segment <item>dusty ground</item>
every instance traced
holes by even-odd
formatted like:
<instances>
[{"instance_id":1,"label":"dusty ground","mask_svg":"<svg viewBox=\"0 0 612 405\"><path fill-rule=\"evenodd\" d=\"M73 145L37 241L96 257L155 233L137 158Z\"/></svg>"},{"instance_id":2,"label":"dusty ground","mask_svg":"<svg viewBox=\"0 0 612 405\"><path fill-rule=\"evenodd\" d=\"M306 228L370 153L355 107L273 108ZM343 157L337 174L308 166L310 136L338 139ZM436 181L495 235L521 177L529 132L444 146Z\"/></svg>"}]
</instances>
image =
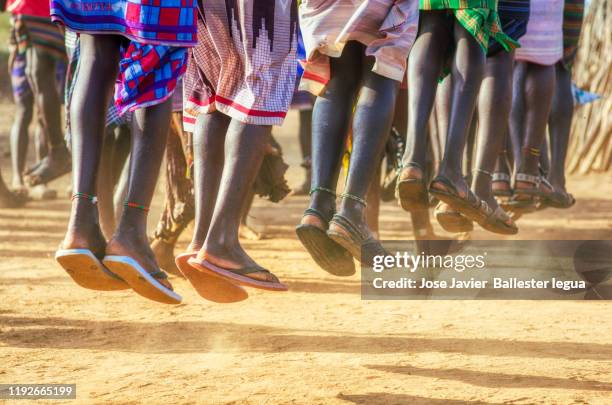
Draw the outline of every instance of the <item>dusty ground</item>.
<instances>
[{"instance_id":1,"label":"dusty ground","mask_svg":"<svg viewBox=\"0 0 612 405\"><path fill-rule=\"evenodd\" d=\"M451 404L612 403L612 323L610 302L377 302L360 300L358 278L334 279L316 267L292 234L305 206L305 198L290 198L278 206L258 201L252 217L273 239L244 243L257 260L275 271L290 287L288 294L252 292L248 301L228 306L202 301L186 281L174 279L175 288L185 297L184 304L174 307L157 305L129 292L97 293L78 288L54 262L51 255L62 237L69 205L67 198L48 203L35 202L20 210L0 210L0 383L77 383L78 403L310 403ZM547 210L520 221L522 239L612 239L612 182L609 177L571 178L570 188L578 197L578 205L570 211ZM386 238L411 238L408 216L391 204L382 209L382 235ZM291 165L291 183L300 182L299 155L292 133L295 116L279 134ZM5 105L0 116L0 148L7 149L6 131L11 110ZM69 180L63 179L55 185L62 191ZM490 236L478 230L473 237L484 238ZM180 247L184 248L190 235L185 235ZM2 154L3 169L8 159Z\"/></svg>"}]
</instances>

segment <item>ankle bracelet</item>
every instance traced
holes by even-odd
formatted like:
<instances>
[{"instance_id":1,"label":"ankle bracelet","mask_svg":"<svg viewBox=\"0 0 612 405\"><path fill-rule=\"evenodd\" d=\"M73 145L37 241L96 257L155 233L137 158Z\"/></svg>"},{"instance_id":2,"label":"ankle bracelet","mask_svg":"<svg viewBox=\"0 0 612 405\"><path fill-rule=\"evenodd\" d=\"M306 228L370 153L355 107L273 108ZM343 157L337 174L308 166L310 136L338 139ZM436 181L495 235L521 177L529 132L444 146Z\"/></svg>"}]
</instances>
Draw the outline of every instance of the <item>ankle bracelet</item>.
<instances>
[{"instance_id":1,"label":"ankle bracelet","mask_svg":"<svg viewBox=\"0 0 612 405\"><path fill-rule=\"evenodd\" d=\"M343 193L338 196L341 198L347 198L355 201L361 204L365 207L367 207L367 203L364 199L354 195L346 193Z\"/></svg>"},{"instance_id":2,"label":"ankle bracelet","mask_svg":"<svg viewBox=\"0 0 612 405\"><path fill-rule=\"evenodd\" d=\"M315 193L316 192L325 192L334 196L335 198L336 196L336 195L335 191L328 188L322 187L315 187L310 190L309 195L311 195Z\"/></svg>"},{"instance_id":3,"label":"ankle bracelet","mask_svg":"<svg viewBox=\"0 0 612 405\"><path fill-rule=\"evenodd\" d=\"M97 204L97 197L93 195L90 194L77 192L72 195L71 200L72 201L76 199L78 199L89 200L93 205Z\"/></svg>"},{"instance_id":4,"label":"ankle bracelet","mask_svg":"<svg viewBox=\"0 0 612 405\"><path fill-rule=\"evenodd\" d=\"M144 205L139 204L127 201L125 201L123 205L124 205L125 208L133 208L141 210L145 212L145 213L149 211L149 207Z\"/></svg>"}]
</instances>

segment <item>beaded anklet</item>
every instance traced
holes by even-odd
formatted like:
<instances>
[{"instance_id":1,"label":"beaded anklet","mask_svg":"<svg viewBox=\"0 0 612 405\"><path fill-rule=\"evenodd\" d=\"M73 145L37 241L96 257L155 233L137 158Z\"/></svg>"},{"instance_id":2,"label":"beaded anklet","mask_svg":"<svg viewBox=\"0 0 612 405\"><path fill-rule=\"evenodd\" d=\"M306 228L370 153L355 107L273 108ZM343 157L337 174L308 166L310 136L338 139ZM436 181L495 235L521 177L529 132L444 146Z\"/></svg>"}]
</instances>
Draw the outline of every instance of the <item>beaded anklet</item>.
<instances>
[{"instance_id":1,"label":"beaded anklet","mask_svg":"<svg viewBox=\"0 0 612 405\"><path fill-rule=\"evenodd\" d=\"M125 201L123 205L124 205L125 208L133 208L141 210L145 212L145 213L149 211L149 207L144 205L139 204L127 201Z\"/></svg>"},{"instance_id":2,"label":"beaded anklet","mask_svg":"<svg viewBox=\"0 0 612 405\"><path fill-rule=\"evenodd\" d=\"M92 202L92 204L97 204L97 197L93 195L90 194L77 192L72 195L71 200L80 199L88 200Z\"/></svg>"}]
</instances>

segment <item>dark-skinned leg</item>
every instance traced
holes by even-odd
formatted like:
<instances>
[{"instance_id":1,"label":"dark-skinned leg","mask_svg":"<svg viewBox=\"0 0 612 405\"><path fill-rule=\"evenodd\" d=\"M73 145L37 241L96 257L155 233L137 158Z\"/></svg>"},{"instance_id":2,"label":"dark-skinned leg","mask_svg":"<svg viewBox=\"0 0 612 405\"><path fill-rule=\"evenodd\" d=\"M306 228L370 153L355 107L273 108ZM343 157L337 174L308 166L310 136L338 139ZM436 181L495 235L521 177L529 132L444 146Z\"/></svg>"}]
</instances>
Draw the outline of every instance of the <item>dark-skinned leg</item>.
<instances>
[{"instance_id":1,"label":"dark-skinned leg","mask_svg":"<svg viewBox=\"0 0 612 405\"><path fill-rule=\"evenodd\" d=\"M10 191L4 182L0 172L0 208L17 208L23 206L27 200L26 196L22 194L17 194Z\"/></svg>"},{"instance_id":2,"label":"dark-skinned leg","mask_svg":"<svg viewBox=\"0 0 612 405\"><path fill-rule=\"evenodd\" d=\"M361 71L355 68L355 64L363 59L363 45L355 42L349 42L345 47L340 58L330 58L331 77L323 94L317 97L313 110L312 125L312 188L316 189L320 187L335 191L337 183L354 103L361 77ZM336 202L333 194L323 191L315 191L310 198L309 208L319 211L327 218L331 218L336 208ZM313 215L305 215L300 223L316 226L323 230L327 230L327 224L322 223L321 219Z\"/></svg>"},{"instance_id":3,"label":"dark-skinned leg","mask_svg":"<svg viewBox=\"0 0 612 405\"><path fill-rule=\"evenodd\" d=\"M512 104L509 125L509 142L511 146L508 151L512 158L512 166L511 170L514 174L522 162L522 154L521 152L524 141L525 115L525 82L528 62L516 62L513 72L513 89Z\"/></svg>"},{"instance_id":4,"label":"dark-skinned leg","mask_svg":"<svg viewBox=\"0 0 612 405\"><path fill-rule=\"evenodd\" d=\"M364 65L363 82L355 108L353 120L353 145L345 190L345 193L364 200L373 180L379 182L375 177L380 165L380 161L391 127L395 105L395 101L399 87L399 82L379 75L371 71L373 61L369 60ZM362 203L351 198L343 198L340 203L339 214L346 218L365 234L369 233L365 217L366 206Z\"/></svg>"},{"instance_id":5,"label":"dark-skinned leg","mask_svg":"<svg viewBox=\"0 0 612 405\"><path fill-rule=\"evenodd\" d=\"M164 152L169 129L172 109L172 100L169 99L160 104L136 110L133 117L130 168L126 201L147 207L149 206L154 194ZM113 238L109 241L106 251L107 255L118 255L128 256L134 259L150 273L158 271L158 266L153 252L149 245L147 234L147 211L139 208L125 207ZM167 287L172 288L166 280L157 280Z\"/></svg>"},{"instance_id":6,"label":"dark-skinned leg","mask_svg":"<svg viewBox=\"0 0 612 405\"><path fill-rule=\"evenodd\" d=\"M195 214L195 227L188 251L197 251L202 248L209 230L218 195L221 178L224 168L224 149L226 134L232 118L218 111L210 114L201 114L197 117L195 130L193 136L194 170Z\"/></svg>"},{"instance_id":7,"label":"dark-skinned leg","mask_svg":"<svg viewBox=\"0 0 612 405\"><path fill-rule=\"evenodd\" d=\"M535 176L539 176L540 155L525 151L536 150L540 150L546 133L546 129L551 109L555 83L555 67L539 65L530 63L527 67L524 92L525 108L525 112L524 131L525 137L521 154L521 163L517 172ZM517 181L515 189L527 188L531 188L534 186L527 182Z\"/></svg>"},{"instance_id":8,"label":"dark-skinned leg","mask_svg":"<svg viewBox=\"0 0 612 405\"><path fill-rule=\"evenodd\" d=\"M11 129L10 138L12 169L12 188L16 190L24 190L25 186L23 179L23 173L25 169L29 139L28 129L33 117L33 95L29 93L21 98L15 100L14 120Z\"/></svg>"},{"instance_id":9,"label":"dark-skinned leg","mask_svg":"<svg viewBox=\"0 0 612 405\"><path fill-rule=\"evenodd\" d=\"M77 76L70 109L73 160L73 193L82 193L95 196L100 157L105 128L106 109L110 101L119 65L119 52L120 38L108 35L94 35L82 34L81 39L81 56L79 72ZM89 249L100 258L105 253L105 240L98 223L98 213L95 205L86 199L76 198L72 202L72 208L67 232L63 244L63 249L73 249L80 248Z\"/></svg>"},{"instance_id":10,"label":"dark-skinned leg","mask_svg":"<svg viewBox=\"0 0 612 405\"><path fill-rule=\"evenodd\" d=\"M506 138L506 130L511 108L513 57L513 52L500 52L487 58L484 76L478 100L478 141L475 167L479 170L474 172L472 189L478 197L487 202L489 206L495 209L498 205L493 193L491 177L488 173L492 173L495 169L499 156L505 148Z\"/></svg>"},{"instance_id":11,"label":"dark-skinned leg","mask_svg":"<svg viewBox=\"0 0 612 405\"><path fill-rule=\"evenodd\" d=\"M376 239L379 239L379 224L381 193L381 185L380 181L382 164L379 164L375 175L373 181L371 181L370 186L368 190L366 199L367 203L366 214L366 223Z\"/></svg>"},{"instance_id":12,"label":"dark-skinned leg","mask_svg":"<svg viewBox=\"0 0 612 405\"><path fill-rule=\"evenodd\" d=\"M34 94L34 102L39 113L39 117L48 148L47 155L37 169L28 174L28 181L33 185L44 183L41 179L52 177L66 173L69 154L64 141L61 119L61 102L55 79L55 70L56 62L53 57L35 47L30 47L26 53L27 61L27 75Z\"/></svg>"},{"instance_id":13,"label":"dark-skinned leg","mask_svg":"<svg viewBox=\"0 0 612 405\"><path fill-rule=\"evenodd\" d=\"M302 156L302 166L305 171L305 177L304 182L293 191L293 195L308 195L311 184L311 159L312 149L311 145L312 123L312 110L299 110L299 136L300 148Z\"/></svg>"},{"instance_id":14,"label":"dark-skinned leg","mask_svg":"<svg viewBox=\"0 0 612 405\"><path fill-rule=\"evenodd\" d=\"M255 266L256 264L243 249L239 240L239 228L245 200L252 189L256 177L261 166L271 133L271 126L246 124L236 120L231 120L225 138L225 160L215 206L206 240L198 254L198 259L204 259L214 264L229 270ZM254 279L272 282L278 282L277 278L269 272L254 272L247 275Z\"/></svg>"},{"instance_id":15,"label":"dark-skinned leg","mask_svg":"<svg viewBox=\"0 0 612 405\"><path fill-rule=\"evenodd\" d=\"M456 46L455 56L452 68L453 89L451 113L443 160L440 166L439 174L447 178L456 186L460 193L470 189L463 176L462 167L464 150L466 146L469 128L472 122L473 114L484 71L486 59L481 47L469 32L456 21L454 27L454 35Z\"/></svg>"},{"instance_id":16,"label":"dark-skinned leg","mask_svg":"<svg viewBox=\"0 0 612 405\"><path fill-rule=\"evenodd\" d=\"M551 161L550 170L548 178L555 190L565 193L565 163L567 154L574 109L574 102L571 90L571 72L564 67L562 63L556 64L556 83L551 112L548 122L550 135L551 157Z\"/></svg>"},{"instance_id":17,"label":"dark-skinned leg","mask_svg":"<svg viewBox=\"0 0 612 405\"><path fill-rule=\"evenodd\" d=\"M437 12L421 12L419 34L412 49L408 62L408 128L405 152L402 161L402 165L405 169L401 173L401 178L422 179L424 174L419 168L410 167L410 163L415 163L425 170L428 145L427 127L436 96L438 81L450 42L451 34L446 14Z\"/></svg>"},{"instance_id":18,"label":"dark-skinned leg","mask_svg":"<svg viewBox=\"0 0 612 405\"><path fill-rule=\"evenodd\" d=\"M264 236L251 227L248 222L249 214L250 210L251 210L255 195L254 189L251 189L244 202L241 214L241 218L239 230L239 237L243 239L250 240L261 240Z\"/></svg>"}]
</instances>

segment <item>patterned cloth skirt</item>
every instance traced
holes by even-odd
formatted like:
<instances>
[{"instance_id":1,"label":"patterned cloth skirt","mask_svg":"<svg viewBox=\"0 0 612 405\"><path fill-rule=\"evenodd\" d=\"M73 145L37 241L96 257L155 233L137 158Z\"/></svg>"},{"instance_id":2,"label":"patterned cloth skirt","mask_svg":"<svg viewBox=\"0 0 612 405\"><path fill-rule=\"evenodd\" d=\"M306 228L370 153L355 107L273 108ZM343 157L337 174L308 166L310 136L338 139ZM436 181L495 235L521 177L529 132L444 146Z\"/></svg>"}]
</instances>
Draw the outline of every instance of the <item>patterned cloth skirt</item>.
<instances>
[{"instance_id":1,"label":"patterned cloth skirt","mask_svg":"<svg viewBox=\"0 0 612 405\"><path fill-rule=\"evenodd\" d=\"M520 42L519 39L524 36L527 30L527 25L529 20L530 10L530 0L499 0L498 7L498 12L501 25L503 32L514 41ZM489 45L488 56L492 56L505 50L499 42L491 38Z\"/></svg>"},{"instance_id":2,"label":"patterned cloth skirt","mask_svg":"<svg viewBox=\"0 0 612 405\"><path fill-rule=\"evenodd\" d=\"M301 62L305 70L299 88L308 91L315 95L321 94L330 78L330 57L340 57L347 42L358 41L366 46L365 55L375 57L375 62L372 70L379 75L401 82L405 74L407 58L418 32L418 0L302 0L300 7L300 26L304 37L306 52L306 60Z\"/></svg>"},{"instance_id":3,"label":"patterned cloth skirt","mask_svg":"<svg viewBox=\"0 0 612 405\"><path fill-rule=\"evenodd\" d=\"M457 21L473 36L480 45L484 53L487 53L491 39L495 40L507 51L517 48L519 43L504 33L499 17L498 10L497 0L420 0L419 5L420 9L425 11L446 10L452 13Z\"/></svg>"},{"instance_id":4,"label":"patterned cloth skirt","mask_svg":"<svg viewBox=\"0 0 612 405\"><path fill-rule=\"evenodd\" d=\"M75 32L90 34L111 34L123 36L125 40L121 46L120 69L114 97L118 115L141 108L158 104L171 97L176 87L177 82L185 71L187 62L187 47L196 44L196 11L195 0L164 0L163 4L144 0L51 0L51 18Z\"/></svg>"},{"instance_id":5,"label":"patterned cloth skirt","mask_svg":"<svg viewBox=\"0 0 612 405\"><path fill-rule=\"evenodd\" d=\"M56 60L56 81L58 85L58 92L63 95L63 87L67 56L64 47L64 33L47 18L35 17L20 15L16 15L11 17L11 28L9 36L9 70L11 77L11 84L15 101L22 100L32 95L32 90L26 74L27 60L26 53L28 49L34 48L38 51L50 56Z\"/></svg>"},{"instance_id":6,"label":"patterned cloth skirt","mask_svg":"<svg viewBox=\"0 0 612 405\"><path fill-rule=\"evenodd\" d=\"M583 24L585 0L565 0L564 12L563 33L564 50L563 63L566 69L571 70L578 50L578 44Z\"/></svg>"},{"instance_id":7,"label":"patterned cloth skirt","mask_svg":"<svg viewBox=\"0 0 612 405\"><path fill-rule=\"evenodd\" d=\"M528 62L548 66L553 65L560 61L563 57L563 24L564 0L548 0L546 1L531 1L531 12L526 34L521 38L521 48L516 51L516 60Z\"/></svg>"},{"instance_id":8,"label":"patterned cloth skirt","mask_svg":"<svg viewBox=\"0 0 612 405\"><path fill-rule=\"evenodd\" d=\"M51 16L53 21L61 23L78 33L103 34L112 34L121 35L131 40L144 44L184 46L194 46L196 38L196 12L195 0L166 0L160 1L138 0L51 0Z\"/></svg>"},{"instance_id":9,"label":"patterned cloth skirt","mask_svg":"<svg viewBox=\"0 0 612 405\"><path fill-rule=\"evenodd\" d=\"M298 22L296 2L279 0L250 0L238 2L218 0L206 0L204 8L200 7L198 22L198 44L190 52L189 65L184 80L184 125L186 131L192 131L197 115L218 111L244 123L259 125L281 125L289 108L294 89L297 65L296 56Z\"/></svg>"}]
</instances>

